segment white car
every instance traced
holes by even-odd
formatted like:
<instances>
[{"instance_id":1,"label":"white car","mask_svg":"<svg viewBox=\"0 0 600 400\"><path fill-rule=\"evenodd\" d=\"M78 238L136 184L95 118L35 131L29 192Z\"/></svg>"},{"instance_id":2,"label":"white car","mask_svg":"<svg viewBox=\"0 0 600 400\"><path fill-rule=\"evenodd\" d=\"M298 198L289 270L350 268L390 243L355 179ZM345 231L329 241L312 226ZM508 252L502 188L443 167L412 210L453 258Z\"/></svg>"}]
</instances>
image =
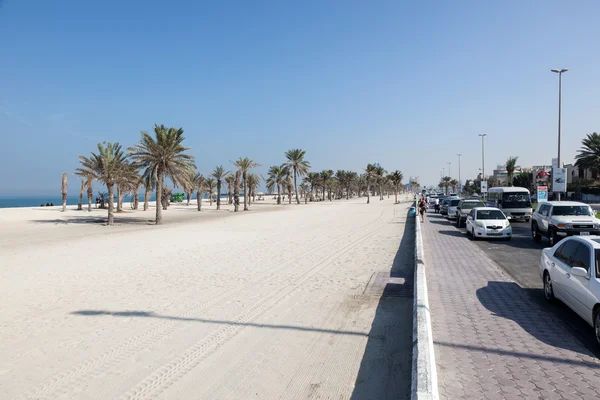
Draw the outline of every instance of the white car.
<instances>
[{"instance_id":1,"label":"white car","mask_svg":"<svg viewBox=\"0 0 600 400\"><path fill-rule=\"evenodd\" d=\"M543 281L545 298L549 301L558 298L594 328L597 342L600 343L600 236L586 236L582 237L574 236L565 239L554 246L543 250L540 262L540 276Z\"/></svg>"},{"instance_id":2,"label":"white car","mask_svg":"<svg viewBox=\"0 0 600 400\"><path fill-rule=\"evenodd\" d=\"M471 236L474 241L480 238L497 238L507 240L511 240L512 236L512 228L509 221L504 213L500 209L491 207L478 207L472 209L468 215L466 221L466 234Z\"/></svg>"},{"instance_id":3,"label":"white car","mask_svg":"<svg viewBox=\"0 0 600 400\"><path fill-rule=\"evenodd\" d=\"M533 214L531 227L533 240L539 241L543 236L547 236L550 241L550 246L553 246L563 238L568 236L579 235L583 236L590 235L600 235L600 220L595 218L595 214L590 206L584 203L563 201L542 202Z\"/></svg>"},{"instance_id":4,"label":"white car","mask_svg":"<svg viewBox=\"0 0 600 400\"><path fill-rule=\"evenodd\" d=\"M460 198L452 198L451 200L450 198L450 203L448 206L448 212L446 216L447 219L455 219L456 217L457 211L457 207L459 203L461 200Z\"/></svg>"}]
</instances>

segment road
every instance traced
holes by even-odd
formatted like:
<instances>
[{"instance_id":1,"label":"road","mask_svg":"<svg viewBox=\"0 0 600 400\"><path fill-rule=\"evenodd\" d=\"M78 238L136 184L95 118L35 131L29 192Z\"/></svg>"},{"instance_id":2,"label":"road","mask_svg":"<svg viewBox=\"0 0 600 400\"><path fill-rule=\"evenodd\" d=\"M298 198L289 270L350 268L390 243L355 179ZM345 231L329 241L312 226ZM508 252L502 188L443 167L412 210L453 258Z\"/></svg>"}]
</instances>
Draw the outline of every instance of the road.
<instances>
[{"instance_id":1,"label":"road","mask_svg":"<svg viewBox=\"0 0 600 400\"><path fill-rule=\"evenodd\" d=\"M542 288L542 282L539 276L538 267L542 249L550 246L546 238L539 242L535 242L531 237L530 224L523 222L512 222L513 232L513 238L510 242L493 240L487 241L476 241L477 246L516 280L520 286L527 290L529 297L541 306L543 310L548 311L558 323L565 325L569 332L578 338L586 348L600 358L600 347L597 345L592 327L562 303L549 304L545 301ZM430 211L428 217L437 221L441 221L442 217ZM455 223L447 220L447 224L457 230ZM468 240L464 228L459 230L465 235L465 240Z\"/></svg>"}]
</instances>

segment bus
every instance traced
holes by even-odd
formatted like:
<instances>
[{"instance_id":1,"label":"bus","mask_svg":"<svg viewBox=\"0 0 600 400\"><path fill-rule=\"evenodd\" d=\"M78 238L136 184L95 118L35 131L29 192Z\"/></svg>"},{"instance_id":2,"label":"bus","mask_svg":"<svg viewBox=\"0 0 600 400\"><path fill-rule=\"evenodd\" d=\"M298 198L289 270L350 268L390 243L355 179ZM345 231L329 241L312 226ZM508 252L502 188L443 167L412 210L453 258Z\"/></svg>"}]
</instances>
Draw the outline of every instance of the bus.
<instances>
[{"instance_id":1,"label":"bus","mask_svg":"<svg viewBox=\"0 0 600 400\"><path fill-rule=\"evenodd\" d=\"M487 194L487 205L491 207L496 207L500 209L504 212L508 219L530 221L532 214L532 204L529 190L522 187L496 187L492 188L489 188Z\"/></svg>"}]
</instances>

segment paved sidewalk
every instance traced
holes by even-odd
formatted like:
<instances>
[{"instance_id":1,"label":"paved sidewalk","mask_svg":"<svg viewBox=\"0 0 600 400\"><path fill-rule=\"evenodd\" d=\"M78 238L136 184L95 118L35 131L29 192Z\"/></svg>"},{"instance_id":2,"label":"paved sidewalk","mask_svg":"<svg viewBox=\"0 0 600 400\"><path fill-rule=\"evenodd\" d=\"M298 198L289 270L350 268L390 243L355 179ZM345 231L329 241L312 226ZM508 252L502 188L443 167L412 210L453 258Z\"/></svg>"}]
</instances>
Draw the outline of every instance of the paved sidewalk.
<instances>
[{"instance_id":1,"label":"paved sidewalk","mask_svg":"<svg viewBox=\"0 0 600 400\"><path fill-rule=\"evenodd\" d=\"M442 399L600 399L600 362L575 338L527 296L526 292L469 239L439 216L429 213L423 226L424 251L440 393Z\"/></svg>"}]
</instances>

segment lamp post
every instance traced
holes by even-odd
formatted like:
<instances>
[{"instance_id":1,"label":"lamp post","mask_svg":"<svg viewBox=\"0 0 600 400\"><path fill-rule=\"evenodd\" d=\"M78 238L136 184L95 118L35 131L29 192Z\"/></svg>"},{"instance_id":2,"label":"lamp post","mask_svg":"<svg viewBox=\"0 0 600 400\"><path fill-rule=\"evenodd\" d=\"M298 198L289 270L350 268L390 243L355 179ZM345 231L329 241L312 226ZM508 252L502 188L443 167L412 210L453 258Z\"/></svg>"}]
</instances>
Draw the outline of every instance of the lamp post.
<instances>
[{"instance_id":1,"label":"lamp post","mask_svg":"<svg viewBox=\"0 0 600 400\"><path fill-rule=\"evenodd\" d=\"M448 175L451 179L451 162L446 163L448 164L448 171L449 171Z\"/></svg>"},{"instance_id":2,"label":"lamp post","mask_svg":"<svg viewBox=\"0 0 600 400\"><path fill-rule=\"evenodd\" d=\"M484 181L485 179L485 167L484 169L485 161L485 156L484 139L487 134L483 133L481 135L481 133L477 135L480 136L482 140L482 169L481 167L482 172L482 176L481 181ZM485 199L485 195L483 192L482 194L484 197Z\"/></svg>"},{"instance_id":3,"label":"lamp post","mask_svg":"<svg viewBox=\"0 0 600 400\"><path fill-rule=\"evenodd\" d=\"M560 162L561 160L561 117L562 95L562 74L568 71L568 68L564 68L559 70L557 69L550 70L555 73L558 73L559 77L559 99L558 97L559 102L558 113L558 143L557 164L558 169L562 166ZM559 202L561 197L560 192L556 192L557 199Z\"/></svg>"},{"instance_id":4,"label":"lamp post","mask_svg":"<svg viewBox=\"0 0 600 400\"><path fill-rule=\"evenodd\" d=\"M461 184L461 173L460 162L460 158L462 154L463 153L457 153L458 159L458 175L459 187Z\"/></svg>"}]
</instances>

